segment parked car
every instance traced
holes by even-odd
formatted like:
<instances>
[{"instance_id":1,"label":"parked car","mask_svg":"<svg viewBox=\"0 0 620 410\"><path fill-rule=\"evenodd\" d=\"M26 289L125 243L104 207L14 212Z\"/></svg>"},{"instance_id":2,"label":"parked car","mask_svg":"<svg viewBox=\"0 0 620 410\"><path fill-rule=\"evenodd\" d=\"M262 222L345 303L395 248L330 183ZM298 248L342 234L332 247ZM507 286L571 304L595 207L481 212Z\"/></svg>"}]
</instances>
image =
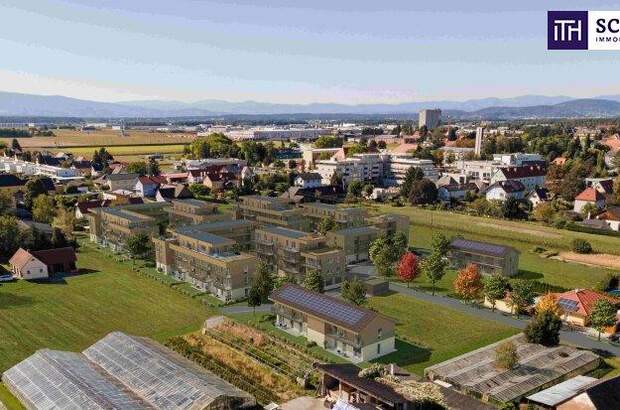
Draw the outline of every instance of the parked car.
<instances>
[{"instance_id":1,"label":"parked car","mask_svg":"<svg viewBox=\"0 0 620 410\"><path fill-rule=\"evenodd\" d=\"M2 274L4 275L0 275L0 282L8 282L13 280L14 278L12 274Z\"/></svg>"}]
</instances>

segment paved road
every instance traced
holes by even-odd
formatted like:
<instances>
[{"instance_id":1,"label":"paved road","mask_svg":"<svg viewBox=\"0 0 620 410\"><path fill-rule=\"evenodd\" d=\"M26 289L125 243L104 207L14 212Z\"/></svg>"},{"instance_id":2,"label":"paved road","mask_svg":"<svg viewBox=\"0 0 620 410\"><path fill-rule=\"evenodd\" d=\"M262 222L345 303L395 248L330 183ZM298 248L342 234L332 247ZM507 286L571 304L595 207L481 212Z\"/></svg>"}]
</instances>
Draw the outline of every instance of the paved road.
<instances>
[{"instance_id":1,"label":"paved road","mask_svg":"<svg viewBox=\"0 0 620 410\"><path fill-rule=\"evenodd\" d=\"M390 283L390 290L416 298L427 302L434 303L451 308L472 315L488 320L496 321L511 326L522 329L527 325L528 320L517 319L512 316L496 311L494 312L489 309L480 307L467 305L456 299L445 296L435 295L413 289L394 283ZM560 331L560 337L562 342L590 349L604 351L616 356L620 356L620 347L615 346L603 341L598 341L578 332L570 331Z\"/></svg>"}]
</instances>

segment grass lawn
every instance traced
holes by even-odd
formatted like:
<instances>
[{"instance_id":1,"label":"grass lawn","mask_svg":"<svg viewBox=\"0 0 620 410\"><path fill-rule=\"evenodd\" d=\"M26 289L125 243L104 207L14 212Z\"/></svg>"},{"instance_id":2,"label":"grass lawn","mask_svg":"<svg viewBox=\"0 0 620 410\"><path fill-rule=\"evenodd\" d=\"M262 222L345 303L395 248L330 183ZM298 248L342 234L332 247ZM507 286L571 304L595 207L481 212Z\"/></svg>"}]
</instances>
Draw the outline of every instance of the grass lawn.
<instances>
[{"instance_id":1,"label":"grass lawn","mask_svg":"<svg viewBox=\"0 0 620 410\"><path fill-rule=\"evenodd\" d=\"M384 356L375 361L386 363L395 363L421 376L425 368L505 338L518 333L518 329L490 321L483 320L457 311L400 294L394 293L389 295L369 298L369 306L384 314L396 320L397 352Z\"/></svg>"},{"instance_id":2,"label":"grass lawn","mask_svg":"<svg viewBox=\"0 0 620 410\"><path fill-rule=\"evenodd\" d=\"M1 382L0 385L0 404L4 404L8 410L19 410L26 409L21 404L8 390Z\"/></svg>"},{"instance_id":3,"label":"grass lawn","mask_svg":"<svg viewBox=\"0 0 620 410\"><path fill-rule=\"evenodd\" d=\"M569 248L573 238L582 237L591 242L595 250L617 254L620 253L620 238L601 235L585 234L551 228L530 222L518 222L468 216L442 211L432 211L411 207L378 206L380 212L392 212L407 215L411 221L410 237L412 246L419 248L429 248L433 232L442 232L448 236L460 234L469 239L478 240L513 246L520 251L519 266L521 278L532 279L567 288L584 288L591 287L604 278L612 270L540 257L531 251L533 247L538 246L549 248ZM453 277L449 272L440 284L442 288L450 290ZM426 278L420 277L414 283L418 282L426 288Z\"/></svg>"},{"instance_id":4,"label":"grass lawn","mask_svg":"<svg viewBox=\"0 0 620 410\"><path fill-rule=\"evenodd\" d=\"M21 281L0 284L0 366L0 373L41 348L47 348L80 351L111 331L118 330L132 334L151 337L161 342L173 336L197 330L207 316L215 313L215 309L209 310L200 302L150 278L142 277L131 271L131 264L118 262L108 254L97 250L91 246L83 246L78 255L78 266L84 273L78 276L68 277L55 282L41 283Z\"/></svg>"}]
</instances>

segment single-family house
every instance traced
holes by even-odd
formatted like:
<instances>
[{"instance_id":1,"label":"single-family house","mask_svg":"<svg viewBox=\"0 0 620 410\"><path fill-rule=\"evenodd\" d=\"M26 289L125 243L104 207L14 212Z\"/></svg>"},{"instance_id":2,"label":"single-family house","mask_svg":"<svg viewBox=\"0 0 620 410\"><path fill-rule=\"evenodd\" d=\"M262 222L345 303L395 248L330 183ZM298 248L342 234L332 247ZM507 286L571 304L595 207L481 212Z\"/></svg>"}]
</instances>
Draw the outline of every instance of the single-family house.
<instances>
[{"instance_id":1,"label":"single-family house","mask_svg":"<svg viewBox=\"0 0 620 410\"><path fill-rule=\"evenodd\" d=\"M604 208L605 204L605 196L601 193L592 187L588 187L575 197L574 204L574 212L578 213L582 213L582 211L586 205L592 205L596 210Z\"/></svg>"},{"instance_id":2,"label":"single-family house","mask_svg":"<svg viewBox=\"0 0 620 410\"><path fill-rule=\"evenodd\" d=\"M449 202L453 200L461 201L465 199L466 193L467 192L466 185L462 184L452 184L448 185L440 185L437 191L438 193L438 199L443 202Z\"/></svg>"},{"instance_id":3,"label":"single-family house","mask_svg":"<svg viewBox=\"0 0 620 410\"><path fill-rule=\"evenodd\" d=\"M294 284L287 283L273 292L270 298L274 303L274 310L276 314L276 326L296 335L300 335L304 337L329 351L355 362L368 361L395 351L395 321L372 310L353 305L335 297L311 291Z\"/></svg>"},{"instance_id":4,"label":"single-family house","mask_svg":"<svg viewBox=\"0 0 620 410\"><path fill-rule=\"evenodd\" d=\"M12 199L13 207L17 206L18 199L21 195L21 190L25 183L25 182L16 176L12 174L0 174L0 192L8 192Z\"/></svg>"},{"instance_id":5,"label":"single-family house","mask_svg":"<svg viewBox=\"0 0 620 410\"><path fill-rule=\"evenodd\" d=\"M294 185L303 188L314 188L322 186L322 176L318 173L307 172L309 173L302 173L297 176L294 181Z\"/></svg>"},{"instance_id":6,"label":"single-family house","mask_svg":"<svg viewBox=\"0 0 620 410\"><path fill-rule=\"evenodd\" d=\"M540 204L549 200L549 191L545 188L535 188L527 194L526 199L531 204L532 208L536 208Z\"/></svg>"},{"instance_id":7,"label":"single-family house","mask_svg":"<svg viewBox=\"0 0 620 410\"><path fill-rule=\"evenodd\" d=\"M100 185L101 187L110 191L125 190L129 191L133 191L135 187L135 182L139 175L134 173L129 174L116 174L104 175L96 180L95 183Z\"/></svg>"},{"instance_id":8,"label":"single-family house","mask_svg":"<svg viewBox=\"0 0 620 410\"><path fill-rule=\"evenodd\" d=\"M588 289L576 289L562 293L554 293L559 305L562 310L562 320L567 323L582 327L588 327L590 324L589 317L596 302L601 299L606 299L617 307L620 307L620 299L611 296L607 294ZM605 331L605 334L612 334L616 332L618 323Z\"/></svg>"},{"instance_id":9,"label":"single-family house","mask_svg":"<svg viewBox=\"0 0 620 410\"><path fill-rule=\"evenodd\" d=\"M617 232L620 231L620 207L616 206L608 206L606 211L596 216L596 219L604 223L607 227L609 229Z\"/></svg>"},{"instance_id":10,"label":"single-family house","mask_svg":"<svg viewBox=\"0 0 620 410\"><path fill-rule=\"evenodd\" d=\"M166 184L159 187L155 195L155 200L158 202L169 202L175 199L188 199L193 198L193 195L186 184Z\"/></svg>"},{"instance_id":11,"label":"single-family house","mask_svg":"<svg viewBox=\"0 0 620 410\"><path fill-rule=\"evenodd\" d=\"M135 181L134 190L142 197L153 197L156 195L158 187L162 184L163 178L156 176L139 176Z\"/></svg>"},{"instance_id":12,"label":"single-family house","mask_svg":"<svg viewBox=\"0 0 620 410\"><path fill-rule=\"evenodd\" d=\"M522 199L524 198L526 189L524 185L520 182L516 180L504 180L496 182L491 185L486 189L485 194L487 200L494 200L505 201L509 199L509 198Z\"/></svg>"},{"instance_id":13,"label":"single-family house","mask_svg":"<svg viewBox=\"0 0 620 410\"><path fill-rule=\"evenodd\" d=\"M545 181L547 170L545 166L541 165L524 165L522 166L518 166L500 167L494 172L491 178L491 183L502 181L513 181L520 182L525 188L528 191L532 190L537 187L542 187L545 185Z\"/></svg>"},{"instance_id":14,"label":"single-family house","mask_svg":"<svg viewBox=\"0 0 620 410\"><path fill-rule=\"evenodd\" d=\"M68 273L76 271L76 263L77 259L73 247L65 247L59 248L35 251L28 251L22 248L15 253L9 261L14 276L21 279L41 279L46 278L53 274L60 273Z\"/></svg>"}]
</instances>

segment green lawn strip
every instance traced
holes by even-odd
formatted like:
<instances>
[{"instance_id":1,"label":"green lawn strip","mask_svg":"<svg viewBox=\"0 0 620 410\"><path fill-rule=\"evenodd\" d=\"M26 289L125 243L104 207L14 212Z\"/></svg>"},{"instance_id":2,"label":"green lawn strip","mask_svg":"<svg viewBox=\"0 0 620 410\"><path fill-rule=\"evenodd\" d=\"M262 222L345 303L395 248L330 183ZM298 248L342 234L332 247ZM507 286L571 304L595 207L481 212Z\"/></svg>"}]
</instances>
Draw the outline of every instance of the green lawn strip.
<instances>
[{"instance_id":1,"label":"green lawn strip","mask_svg":"<svg viewBox=\"0 0 620 410\"><path fill-rule=\"evenodd\" d=\"M455 310L399 294L394 293L386 296L377 296L369 299L369 306L381 313L396 320L397 352L381 357L375 361L383 363L395 363L421 376L425 368L505 338L518 333L518 329L498 323L481 319Z\"/></svg>"},{"instance_id":2,"label":"green lawn strip","mask_svg":"<svg viewBox=\"0 0 620 410\"><path fill-rule=\"evenodd\" d=\"M5 370L40 348L48 348L75 351L82 350L111 331L120 330L134 335L147 336L162 342L173 336L190 332L200 328L205 318L216 313L215 309L209 308L196 299L188 297L166 285L132 271L131 264L119 263L108 255L88 246L83 246L78 254L78 267L85 273L53 282L43 282L39 283L23 281L1 284L0 290L0 371Z\"/></svg>"},{"instance_id":3,"label":"green lawn strip","mask_svg":"<svg viewBox=\"0 0 620 410\"><path fill-rule=\"evenodd\" d=\"M0 383L0 403L4 404L7 410L24 410L25 408L19 401L6 387L4 384Z\"/></svg>"},{"instance_id":4,"label":"green lawn strip","mask_svg":"<svg viewBox=\"0 0 620 410\"><path fill-rule=\"evenodd\" d=\"M439 211L429 211L411 207L405 208L382 206L381 210L387 212L395 212L405 214L411 218L411 225L410 236L411 246L427 250L430 246L433 233L441 232L449 236L459 234L468 239L484 241L513 246L521 252L519 260L519 278L531 279L566 288L592 288L610 272L614 272L613 270L541 257L531 251L536 244L532 242L521 240L528 235L520 233L514 233L490 228L480 229L475 228L475 221L482 219L487 223L505 223L505 221L483 218L479 218ZM531 223L523 223L527 228L531 225L537 228L552 229L556 234L572 236L573 232L544 227ZM599 241L610 240L610 245L618 243L616 251L620 250L620 241L616 238L602 236L590 235L595 237ZM448 281L451 286L450 273L441 281L445 289ZM550 247L546 240L540 238L539 246ZM421 275L414 283L418 281L426 286L426 279ZM433 228L429 225L431 218L428 214L432 212ZM467 218L474 218L473 222L467 222ZM496 232L501 232L501 236L495 236ZM566 240L555 239L559 243ZM453 216L455 219L448 224Z\"/></svg>"}]
</instances>

